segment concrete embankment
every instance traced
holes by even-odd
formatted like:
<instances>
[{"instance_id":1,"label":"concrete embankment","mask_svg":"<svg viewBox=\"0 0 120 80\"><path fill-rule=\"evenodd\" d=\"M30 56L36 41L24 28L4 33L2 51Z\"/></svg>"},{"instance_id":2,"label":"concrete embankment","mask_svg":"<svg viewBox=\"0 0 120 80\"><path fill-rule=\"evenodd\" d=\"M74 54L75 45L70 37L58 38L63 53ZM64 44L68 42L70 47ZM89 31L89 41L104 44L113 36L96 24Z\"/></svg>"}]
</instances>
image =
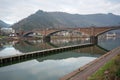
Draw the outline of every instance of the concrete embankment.
<instances>
[{"instance_id":1,"label":"concrete embankment","mask_svg":"<svg viewBox=\"0 0 120 80\"><path fill-rule=\"evenodd\" d=\"M94 73L107 62L113 57L117 55L118 54L120 54L120 47L119 47L117 48L116 48L107 53L102 56L87 64L82 67L81 67L78 69L68 74L61 78L59 79L62 80L88 80L86 79Z\"/></svg>"}]
</instances>

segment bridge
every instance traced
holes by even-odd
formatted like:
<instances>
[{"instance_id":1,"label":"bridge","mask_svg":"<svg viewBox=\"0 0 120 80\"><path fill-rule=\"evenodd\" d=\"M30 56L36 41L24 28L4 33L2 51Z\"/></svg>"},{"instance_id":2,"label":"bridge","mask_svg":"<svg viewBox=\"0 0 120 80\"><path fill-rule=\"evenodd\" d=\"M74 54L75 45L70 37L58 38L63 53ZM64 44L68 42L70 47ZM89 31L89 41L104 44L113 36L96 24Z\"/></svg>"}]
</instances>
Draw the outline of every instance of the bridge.
<instances>
[{"instance_id":1,"label":"bridge","mask_svg":"<svg viewBox=\"0 0 120 80\"><path fill-rule=\"evenodd\" d=\"M73 32L79 33L86 34L90 37L90 41L95 44L99 43L98 42L98 36L105 33L109 31L120 29L120 26L113 26L109 27L94 27L80 28L71 28L57 29L46 29L34 30L26 32L23 34L23 37L26 37L30 34L35 33L39 33L43 36L43 40L47 42L50 42L51 38L52 35L57 33L60 32L64 31Z\"/></svg>"}]
</instances>

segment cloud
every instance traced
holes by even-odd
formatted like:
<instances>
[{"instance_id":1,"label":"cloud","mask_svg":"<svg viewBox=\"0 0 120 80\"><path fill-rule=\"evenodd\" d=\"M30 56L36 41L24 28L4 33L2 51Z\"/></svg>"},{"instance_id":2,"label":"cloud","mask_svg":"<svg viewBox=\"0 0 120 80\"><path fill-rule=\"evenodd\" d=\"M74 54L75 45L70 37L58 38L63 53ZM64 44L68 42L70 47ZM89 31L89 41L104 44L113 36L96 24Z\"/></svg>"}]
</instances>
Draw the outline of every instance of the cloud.
<instances>
[{"instance_id":1,"label":"cloud","mask_svg":"<svg viewBox=\"0 0 120 80\"><path fill-rule=\"evenodd\" d=\"M14 23L30 15L31 14L35 13L36 11L40 9L46 11L59 11L71 13L86 14L103 13L110 13L119 14L120 16L120 1L118 0L0 0L0 19L6 22L10 23Z\"/></svg>"}]
</instances>

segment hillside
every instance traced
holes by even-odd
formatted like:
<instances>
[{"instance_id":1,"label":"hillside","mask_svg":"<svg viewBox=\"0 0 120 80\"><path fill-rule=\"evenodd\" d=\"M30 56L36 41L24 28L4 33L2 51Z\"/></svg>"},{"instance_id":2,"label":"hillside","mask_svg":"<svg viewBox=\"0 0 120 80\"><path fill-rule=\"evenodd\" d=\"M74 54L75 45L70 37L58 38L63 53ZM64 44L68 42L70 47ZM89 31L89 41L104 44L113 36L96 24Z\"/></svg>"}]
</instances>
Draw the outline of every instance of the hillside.
<instances>
[{"instance_id":1,"label":"hillside","mask_svg":"<svg viewBox=\"0 0 120 80\"><path fill-rule=\"evenodd\" d=\"M12 27L18 30L18 29L29 30L41 28L52 28L67 27L71 28L72 27L85 27L94 26L92 25L97 26L115 26L120 25L120 16L112 14L113 13L105 14L96 14L84 15L76 14L72 14L61 12L47 12L39 10L40 11L38 11L35 13L22 20L17 23L15 23Z\"/></svg>"},{"instance_id":2,"label":"hillside","mask_svg":"<svg viewBox=\"0 0 120 80\"><path fill-rule=\"evenodd\" d=\"M7 27L11 26L10 25L0 20L0 28Z\"/></svg>"}]
</instances>

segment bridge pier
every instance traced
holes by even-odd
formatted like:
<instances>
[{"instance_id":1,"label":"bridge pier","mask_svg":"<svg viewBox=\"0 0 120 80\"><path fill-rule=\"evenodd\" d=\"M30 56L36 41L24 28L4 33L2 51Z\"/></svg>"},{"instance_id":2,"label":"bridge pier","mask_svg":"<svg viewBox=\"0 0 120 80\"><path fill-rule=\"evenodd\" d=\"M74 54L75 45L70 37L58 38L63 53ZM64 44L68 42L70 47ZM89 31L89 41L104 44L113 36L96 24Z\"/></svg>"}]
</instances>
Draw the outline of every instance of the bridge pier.
<instances>
[{"instance_id":1,"label":"bridge pier","mask_svg":"<svg viewBox=\"0 0 120 80\"><path fill-rule=\"evenodd\" d=\"M90 42L94 44L98 44L98 37L96 36L90 36Z\"/></svg>"},{"instance_id":2,"label":"bridge pier","mask_svg":"<svg viewBox=\"0 0 120 80\"><path fill-rule=\"evenodd\" d=\"M50 42L51 40L50 36L45 36L43 39L44 42Z\"/></svg>"}]
</instances>

